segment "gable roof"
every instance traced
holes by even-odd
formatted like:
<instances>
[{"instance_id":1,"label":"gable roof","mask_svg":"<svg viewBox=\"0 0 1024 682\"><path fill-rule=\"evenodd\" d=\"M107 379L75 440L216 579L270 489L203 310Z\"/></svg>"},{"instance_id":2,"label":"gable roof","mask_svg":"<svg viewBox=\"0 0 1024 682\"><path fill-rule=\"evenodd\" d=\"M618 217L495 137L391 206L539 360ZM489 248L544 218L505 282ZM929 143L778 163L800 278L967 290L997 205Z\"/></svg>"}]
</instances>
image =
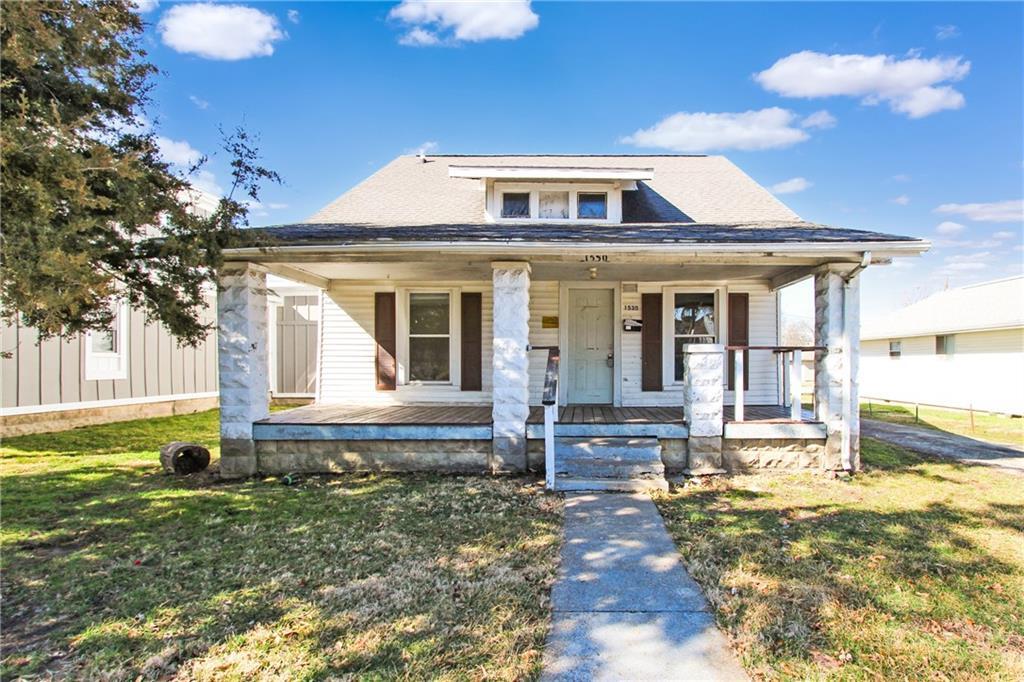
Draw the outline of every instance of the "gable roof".
<instances>
[{"instance_id":1,"label":"gable roof","mask_svg":"<svg viewBox=\"0 0 1024 682\"><path fill-rule=\"evenodd\" d=\"M862 340L885 339L962 332L1024 327L1024 275L965 286L940 292L864 325L861 336Z\"/></svg>"},{"instance_id":2,"label":"gable roof","mask_svg":"<svg viewBox=\"0 0 1024 682\"><path fill-rule=\"evenodd\" d=\"M359 225L365 227L400 227L422 225L456 225L485 224L483 193L479 179L449 177L449 166L616 169L631 168L651 169L652 180L638 182L638 191L623 192L623 221L633 223L693 223L720 224L771 221L801 221L795 213L723 156L642 155L433 155L425 157L400 156L302 222Z\"/></svg>"}]
</instances>

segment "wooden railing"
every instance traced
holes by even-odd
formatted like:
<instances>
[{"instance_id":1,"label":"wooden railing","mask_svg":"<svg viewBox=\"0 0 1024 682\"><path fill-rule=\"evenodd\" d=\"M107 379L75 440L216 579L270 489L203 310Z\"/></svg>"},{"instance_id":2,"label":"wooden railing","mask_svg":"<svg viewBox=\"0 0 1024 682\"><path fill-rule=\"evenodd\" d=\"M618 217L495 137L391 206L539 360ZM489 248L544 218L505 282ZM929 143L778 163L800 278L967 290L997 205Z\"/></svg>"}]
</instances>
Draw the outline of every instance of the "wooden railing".
<instances>
[{"instance_id":1,"label":"wooden railing","mask_svg":"<svg viewBox=\"0 0 1024 682\"><path fill-rule=\"evenodd\" d=\"M544 413L545 469L546 487L550 490L555 490L554 435L554 426L558 419L558 403L560 360L560 352L558 346L548 346L544 347L532 346L531 349L538 350L547 349L548 353L542 398Z\"/></svg>"},{"instance_id":2,"label":"wooden railing","mask_svg":"<svg viewBox=\"0 0 1024 682\"><path fill-rule=\"evenodd\" d=\"M826 347L818 346L768 346L728 345L725 350L734 351L733 367L734 395L734 421L740 422L744 421L745 398L744 379L744 367L746 363L746 356L749 351L770 351L781 357L783 385L788 384L788 390L784 395L782 403L790 407L790 418L795 421L802 421L802 408L801 393L803 352L827 351Z\"/></svg>"}]
</instances>

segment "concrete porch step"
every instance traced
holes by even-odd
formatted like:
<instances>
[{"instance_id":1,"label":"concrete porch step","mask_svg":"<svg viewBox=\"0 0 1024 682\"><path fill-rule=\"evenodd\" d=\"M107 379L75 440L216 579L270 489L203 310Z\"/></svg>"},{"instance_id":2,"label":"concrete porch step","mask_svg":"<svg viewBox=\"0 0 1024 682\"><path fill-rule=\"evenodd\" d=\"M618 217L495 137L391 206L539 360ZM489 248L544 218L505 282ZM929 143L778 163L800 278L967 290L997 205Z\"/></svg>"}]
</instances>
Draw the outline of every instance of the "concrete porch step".
<instances>
[{"instance_id":1,"label":"concrete porch step","mask_svg":"<svg viewBox=\"0 0 1024 682\"><path fill-rule=\"evenodd\" d=\"M607 478L595 479L556 477L555 490L561 492L647 492L655 490L668 491L668 483L664 478L634 479L611 479Z\"/></svg>"},{"instance_id":2,"label":"concrete porch step","mask_svg":"<svg viewBox=\"0 0 1024 682\"><path fill-rule=\"evenodd\" d=\"M561 437L555 439L555 476L560 480L593 481L664 481L665 470L661 458L661 447L657 438L602 437L582 438Z\"/></svg>"}]
</instances>

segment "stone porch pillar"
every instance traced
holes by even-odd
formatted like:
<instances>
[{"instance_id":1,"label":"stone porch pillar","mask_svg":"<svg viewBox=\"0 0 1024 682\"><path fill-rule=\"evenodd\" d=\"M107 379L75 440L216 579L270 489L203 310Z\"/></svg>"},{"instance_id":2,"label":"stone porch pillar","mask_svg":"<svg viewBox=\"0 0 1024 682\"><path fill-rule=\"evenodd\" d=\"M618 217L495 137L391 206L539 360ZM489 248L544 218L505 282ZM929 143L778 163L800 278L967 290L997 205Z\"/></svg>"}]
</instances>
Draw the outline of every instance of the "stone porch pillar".
<instances>
[{"instance_id":1,"label":"stone porch pillar","mask_svg":"<svg viewBox=\"0 0 1024 682\"><path fill-rule=\"evenodd\" d=\"M252 423L269 415L268 334L266 271L257 264L228 263L218 272L221 288L218 294L218 354L221 449L220 472L224 478L252 476L257 470L257 461L252 432Z\"/></svg>"},{"instance_id":2,"label":"stone porch pillar","mask_svg":"<svg viewBox=\"0 0 1024 682\"><path fill-rule=\"evenodd\" d=\"M492 261L493 295L493 390L492 406L493 436L491 466L492 471L524 471L527 466L526 424L529 413L529 289L531 268L528 262Z\"/></svg>"},{"instance_id":3,"label":"stone porch pillar","mask_svg":"<svg viewBox=\"0 0 1024 682\"><path fill-rule=\"evenodd\" d=\"M688 465L684 472L689 475L724 474L722 448L724 428L723 420L724 390L724 346L720 344L689 344L684 347L684 384L683 395L684 415L689 429L688 448Z\"/></svg>"},{"instance_id":4,"label":"stone porch pillar","mask_svg":"<svg viewBox=\"0 0 1024 682\"><path fill-rule=\"evenodd\" d=\"M850 469L857 470L860 466L859 443L859 400L857 379L859 346L859 279L853 278L848 284L839 269L827 266L814 275L815 325L815 345L826 347L826 351L817 353L814 381L816 418L826 426L826 443L822 466L827 470L844 470L844 453L848 447Z\"/></svg>"}]
</instances>

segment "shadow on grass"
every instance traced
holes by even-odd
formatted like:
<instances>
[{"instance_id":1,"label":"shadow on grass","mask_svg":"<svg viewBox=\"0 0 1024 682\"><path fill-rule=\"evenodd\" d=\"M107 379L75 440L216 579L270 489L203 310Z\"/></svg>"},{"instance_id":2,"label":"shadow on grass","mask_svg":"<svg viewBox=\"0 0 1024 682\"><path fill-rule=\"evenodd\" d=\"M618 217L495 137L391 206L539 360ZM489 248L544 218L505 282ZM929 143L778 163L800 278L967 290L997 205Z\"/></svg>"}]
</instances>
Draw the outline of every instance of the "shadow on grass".
<instances>
[{"instance_id":1,"label":"shadow on grass","mask_svg":"<svg viewBox=\"0 0 1024 682\"><path fill-rule=\"evenodd\" d=\"M692 573L706 591L719 619L738 643L749 666L800 677L821 674L821 664L859 667L858 674L906 677L941 675L973 677L1004 674L1011 640L1021 642L1018 614L1024 606L1024 595L1009 588L1024 578L1024 565L1014 559L1013 545L1024 527L1024 506L1012 503L1010 482L998 481L999 493L986 498L978 493L979 483L922 470L929 459L870 443L866 459L876 471L847 483L793 478L790 489L734 490L730 483L667 497L658 503ZM967 623L986 634L963 640L956 633L924 631L936 623ZM962 468L943 460L943 468Z\"/></svg>"},{"instance_id":2,"label":"shadow on grass","mask_svg":"<svg viewBox=\"0 0 1024 682\"><path fill-rule=\"evenodd\" d=\"M547 621L545 601L557 546L558 514L527 480L358 475L308 478L289 488L272 479L220 484L209 475L180 478L156 473L156 454L140 452L153 468L119 465L99 457L79 460L74 467L9 474L4 477L3 676L47 673L70 676L158 676L179 670L194 678L257 674L399 674L436 675L439 665L459 670L466 660L483 669L535 671ZM19 440L17 448L82 455L77 434L61 444Z\"/></svg>"}]
</instances>

